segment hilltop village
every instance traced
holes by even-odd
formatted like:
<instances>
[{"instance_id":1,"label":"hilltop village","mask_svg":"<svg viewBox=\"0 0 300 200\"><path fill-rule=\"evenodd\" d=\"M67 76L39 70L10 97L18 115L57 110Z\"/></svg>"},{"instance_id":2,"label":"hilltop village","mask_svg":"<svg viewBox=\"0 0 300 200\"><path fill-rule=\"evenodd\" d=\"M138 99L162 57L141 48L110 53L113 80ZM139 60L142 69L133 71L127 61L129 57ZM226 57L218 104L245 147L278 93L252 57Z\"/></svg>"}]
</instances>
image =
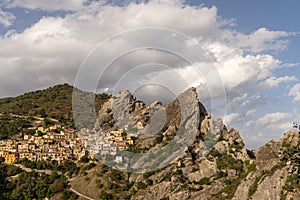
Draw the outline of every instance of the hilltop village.
<instances>
[{"instance_id":1,"label":"hilltop village","mask_svg":"<svg viewBox=\"0 0 300 200\"><path fill-rule=\"evenodd\" d=\"M42 161L40 160L50 161L54 160L60 163L65 160L78 160L87 155L89 158L93 158L97 155L105 155L109 153L113 155L118 151L126 149L129 145L133 145L133 140L134 134L126 134L123 128L105 133L101 133L85 129L78 132L71 128L64 127L60 125L55 125L48 127L35 127L35 134L31 135L26 134L21 138L17 140L0 140L0 161L7 163L13 163L27 158L30 161ZM115 162L121 162L123 161L122 157L116 157Z\"/></svg>"}]
</instances>

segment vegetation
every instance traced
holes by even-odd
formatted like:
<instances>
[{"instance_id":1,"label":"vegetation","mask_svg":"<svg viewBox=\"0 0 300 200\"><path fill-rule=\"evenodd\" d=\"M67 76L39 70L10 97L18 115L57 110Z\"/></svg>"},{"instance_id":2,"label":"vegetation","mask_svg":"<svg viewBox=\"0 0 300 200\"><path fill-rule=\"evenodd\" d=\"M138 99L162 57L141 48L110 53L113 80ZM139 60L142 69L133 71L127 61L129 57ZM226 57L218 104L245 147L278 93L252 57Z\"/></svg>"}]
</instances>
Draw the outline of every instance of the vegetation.
<instances>
[{"instance_id":1,"label":"vegetation","mask_svg":"<svg viewBox=\"0 0 300 200\"><path fill-rule=\"evenodd\" d=\"M0 140L7 139L15 135L20 132L24 132L30 127L31 127L30 119L32 118L28 117L21 117L13 116L9 114L2 114L4 115L0 115ZM1 108L1 104L0 106Z\"/></svg>"},{"instance_id":2,"label":"vegetation","mask_svg":"<svg viewBox=\"0 0 300 200\"><path fill-rule=\"evenodd\" d=\"M95 163L91 163L82 168L82 171L86 171L91 169L95 167L97 165Z\"/></svg>"},{"instance_id":3,"label":"vegetation","mask_svg":"<svg viewBox=\"0 0 300 200\"><path fill-rule=\"evenodd\" d=\"M29 161L28 159L24 159L17 162L21 164L27 168L41 170L46 169L57 170L58 168L58 163L59 162L55 161L48 162L44 160L38 161Z\"/></svg>"},{"instance_id":4,"label":"vegetation","mask_svg":"<svg viewBox=\"0 0 300 200\"><path fill-rule=\"evenodd\" d=\"M103 192L100 196L100 199L105 200L114 200L115 199L113 195L109 193L104 192L104 194Z\"/></svg>"},{"instance_id":5,"label":"vegetation","mask_svg":"<svg viewBox=\"0 0 300 200\"><path fill-rule=\"evenodd\" d=\"M115 181L119 181L123 179L123 177L120 171L115 170L111 170L113 171L109 174L109 176L111 179L111 180Z\"/></svg>"},{"instance_id":6,"label":"vegetation","mask_svg":"<svg viewBox=\"0 0 300 200\"><path fill-rule=\"evenodd\" d=\"M60 166L59 164L58 170L64 172L65 174L66 172L68 176L71 177L73 176L71 175L77 175L79 172L80 168L72 161L66 160L68 161L64 161Z\"/></svg>"},{"instance_id":7,"label":"vegetation","mask_svg":"<svg viewBox=\"0 0 300 200\"><path fill-rule=\"evenodd\" d=\"M60 200L74 200L78 199L79 196L76 194L68 190L64 190L60 198Z\"/></svg>"},{"instance_id":8,"label":"vegetation","mask_svg":"<svg viewBox=\"0 0 300 200\"><path fill-rule=\"evenodd\" d=\"M248 195L250 198L253 194L254 196L254 194L257 190L259 181L260 181L262 177L260 176L258 177L256 177L254 182L250 187L248 191Z\"/></svg>"},{"instance_id":9,"label":"vegetation","mask_svg":"<svg viewBox=\"0 0 300 200\"><path fill-rule=\"evenodd\" d=\"M90 161L89 157L85 155L86 156L83 156L80 158L80 162L84 163L88 163Z\"/></svg>"},{"instance_id":10,"label":"vegetation","mask_svg":"<svg viewBox=\"0 0 300 200\"><path fill-rule=\"evenodd\" d=\"M7 98L0 99L0 113L7 114L11 113L12 114L24 116L38 116L44 118L53 118L58 120L62 123L70 127L74 127L72 108L72 101L73 87L67 84L62 84L46 89L33 92L26 93L22 95L17 97ZM4 133L10 133L14 134L20 131L20 126L17 126L17 124L9 125L5 126L6 120L0 118L0 126L1 134L0 139L3 139L9 136ZM96 94L95 97L95 109L99 110L103 103L108 100L110 96L106 94ZM83 94L88 94L92 95L91 93L81 92ZM22 121L18 121L19 124ZM26 125L25 121L23 125Z\"/></svg>"},{"instance_id":11,"label":"vegetation","mask_svg":"<svg viewBox=\"0 0 300 200\"><path fill-rule=\"evenodd\" d=\"M0 199L13 200L39 199L49 198L58 193L60 193L67 189L67 178L63 175L59 175L54 172L50 175L44 173L30 172L23 172L20 168L10 165L0 164ZM17 174L19 175L14 178L9 178ZM74 195L70 194L69 197L73 195L72 199L76 199Z\"/></svg>"},{"instance_id":12,"label":"vegetation","mask_svg":"<svg viewBox=\"0 0 300 200\"><path fill-rule=\"evenodd\" d=\"M138 190L143 189L145 189L147 186L148 185L143 182L137 182L136 185Z\"/></svg>"},{"instance_id":13,"label":"vegetation","mask_svg":"<svg viewBox=\"0 0 300 200\"><path fill-rule=\"evenodd\" d=\"M287 177L286 181L282 189L281 194L281 199L286 199L287 193L290 192L295 191L299 191L300 189L300 174L299 170L300 164L299 147L296 148L287 143L285 143L283 144L284 148L283 156L281 160L281 164L280 166L276 166L274 167L280 168L284 167L288 161L292 162L294 167L294 173ZM298 147L300 144L300 140L298 140Z\"/></svg>"},{"instance_id":14,"label":"vegetation","mask_svg":"<svg viewBox=\"0 0 300 200\"><path fill-rule=\"evenodd\" d=\"M242 160L238 160L234 159L231 155L225 154L227 155L222 155L222 156L217 158L216 163L217 163L217 167L219 170L226 169L233 169L238 170L236 171L240 173L243 172L243 162Z\"/></svg>"}]
</instances>

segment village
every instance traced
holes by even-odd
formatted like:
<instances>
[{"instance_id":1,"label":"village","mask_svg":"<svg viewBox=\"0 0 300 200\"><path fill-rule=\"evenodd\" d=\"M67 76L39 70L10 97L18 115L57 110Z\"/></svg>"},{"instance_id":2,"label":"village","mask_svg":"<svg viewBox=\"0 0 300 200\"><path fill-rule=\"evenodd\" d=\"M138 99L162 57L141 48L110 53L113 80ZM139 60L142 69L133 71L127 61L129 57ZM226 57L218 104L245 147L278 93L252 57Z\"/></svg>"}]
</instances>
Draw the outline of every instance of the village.
<instances>
[{"instance_id":1,"label":"village","mask_svg":"<svg viewBox=\"0 0 300 200\"><path fill-rule=\"evenodd\" d=\"M21 160L26 159L30 161L39 161L43 160L47 161L51 161L55 160L59 163L66 160L80 160L84 155L92 159L99 155L104 156L108 154L115 155L117 151L125 150L129 145L133 145L132 137L136 135L125 133L124 129L119 129L114 131L110 131L106 133L92 131L87 129L82 130L77 132L76 130L58 125L54 125L49 127L36 127L34 135L24 135L20 140L0 140L0 162L10 163L14 163ZM122 157L116 155L115 161L119 163L124 161Z\"/></svg>"}]
</instances>

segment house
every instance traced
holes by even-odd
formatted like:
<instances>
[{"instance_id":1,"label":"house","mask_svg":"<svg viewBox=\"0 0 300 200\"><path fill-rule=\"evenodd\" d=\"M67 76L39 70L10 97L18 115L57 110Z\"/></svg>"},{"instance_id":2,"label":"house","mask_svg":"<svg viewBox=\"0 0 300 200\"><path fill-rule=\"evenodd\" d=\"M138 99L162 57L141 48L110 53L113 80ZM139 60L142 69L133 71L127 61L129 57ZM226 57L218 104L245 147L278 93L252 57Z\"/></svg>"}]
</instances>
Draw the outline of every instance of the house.
<instances>
[{"instance_id":1,"label":"house","mask_svg":"<svg viewBox=\"0 0 300 200\"><path fill-rule=\"evenodd\" d=\"M50 131L54 131L59 128L61 128L61 126L59 125L52 125L54 126L50 126L49 129Z\"/></svg>"},{"instance_id":2,"label":"house","mask_svg":"<svg viewBox=\"0 0 300 200\"><path fill-rule=\"evenodd\" d=\"M40 133L46 133L47 131L47 129L43 127L38 127L36 131L36 133L42 132Z\"/></svg>"},{"instance_id":3,"label":"house","mask_svg":"<svg viewBox=\"0 0 300 200\"><path fill-rule=\"evenodd\" d=\"M134 141L132 139L129 139L125 140L126 144L129 145L133 145L134 143Z\"/></svg>"},{"instance_id":4,"label":"house","mask_svg":"<svg viewBox=\"0 0 300 200\"><path fill-rule=\"evenodd\" d=\"M31 135L24 135L23 139L25 140L29 140L31 137Z\"/></svg>"},{"instance_id":5,"label":"house","mask_svg":"<svg viewBox=\"0 0 300 200\"><path fill-rule=\"evenodd\" d=\"M5 163L13 163L17 161L19 157L18 154L19 153L5 152L4 153L4 157Z\"/></svg>"},{"instance_id":6,"label":"house","mask_svg":"<svg viewBox=\"0 0 300 200\"><path fill-rule=\"evenodd\" d=\"M24 159L28 159L30 161L35 161L36 158L32 152L22 152L20 153L19 154L19 159L22 159L20 160Z\"/></svg>"},{"instance_id":7,"label":"house","mask_svg":"<svg viewBox=\"0 0 300 200\"><path fill-rule=\"evenodd\" d=\"M115 141L115 145L117 146L119 150L123 150L126 149L127 146L125 141Z\"/></svg>"},{"instance_id":8,"label":"house","mask_svg":"<svg viewBox=\"0 0 300 200\"><path fill-rule=\"evenodd\" d=\"M116 156L115 161L115 162L120 163L124 162L123 161L123 157L121 156Z\"/></svg>"},{"instance_id":9,"label":"house","mask_svg":"<svg viewBox=\"0 0 300 200\"><path fill-rule=\"evenodd\" d=\"M19 144L18 147L18 152L28 152L29 150L29 144L27 143L22 143L24 144Z\"/></svg>"}]
</instances>

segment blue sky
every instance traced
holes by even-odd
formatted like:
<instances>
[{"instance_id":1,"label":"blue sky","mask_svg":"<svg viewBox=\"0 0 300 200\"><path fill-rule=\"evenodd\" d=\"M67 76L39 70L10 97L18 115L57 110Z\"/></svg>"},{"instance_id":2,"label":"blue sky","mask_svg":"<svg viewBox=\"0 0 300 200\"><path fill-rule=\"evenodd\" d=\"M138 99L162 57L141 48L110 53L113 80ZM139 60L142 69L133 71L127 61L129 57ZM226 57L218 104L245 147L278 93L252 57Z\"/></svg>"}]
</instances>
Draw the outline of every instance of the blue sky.
<instances>
[{"instance_id":1,"label":"blue sky","mask_svg":"<svg viewBox=\"0 0 300 200\"><path fill-rule=\"evenodd\" d=\"M299 66L300 39L299 35L300 25L297 21L300 17L300 1L266 1L212 0L198 1L190 0L185 2L178 0L120 1L56 0L52 1L40 0L2 0L0 4L0 64L1 68L0 77L0 97L15 96L28 91L44 88L60 83L66 82L73 84L76 77L77 71L91 51L101 42L113 35L132 29L151 26L172 29L188 35L198 42L215 60L213 61L223 81L227 98L226 108L228 112L223 116L213 116L223 118L226 124L239 130L248 148L257 148L269 140L280 138L283 133L291 129L293 120L300 122L300 79ZM175 86L174 96L191 86L198 86L200 90L205 81L193 74L192 67L180 62L175 62L176 58L161 53L155 54L156 62L172 66L172 72L162 67L154 66L152 70L138 71L130 70L123 74L130 66L142 64L148 60L153 62L153 51L140 51L127 56L114 63L107 71L99 90L111 92L117 88L134 90L138 84L144 85L151 82L163 83L165 88ZM203 103L209 106L209 99L218 98L218 93L207 96L204 90L198 93ZM141 94L141 98L151 95L157 96L164 91L152 89ZM142 41L144 37L138 37L134 40L125 40L120 47L124 44L131 46ZM153 35L153 44L161 44L159 36ZM182 52L180 44L173 44L174 51ZM124 75L127 84L120 84L118 78ZM179 80L186 80L182 85ZM107 51L103 57L112 52ZM176 74L182 76L177 80ZM132 79L138 80L130 83Z\"/></svg>"}]
</instances>

